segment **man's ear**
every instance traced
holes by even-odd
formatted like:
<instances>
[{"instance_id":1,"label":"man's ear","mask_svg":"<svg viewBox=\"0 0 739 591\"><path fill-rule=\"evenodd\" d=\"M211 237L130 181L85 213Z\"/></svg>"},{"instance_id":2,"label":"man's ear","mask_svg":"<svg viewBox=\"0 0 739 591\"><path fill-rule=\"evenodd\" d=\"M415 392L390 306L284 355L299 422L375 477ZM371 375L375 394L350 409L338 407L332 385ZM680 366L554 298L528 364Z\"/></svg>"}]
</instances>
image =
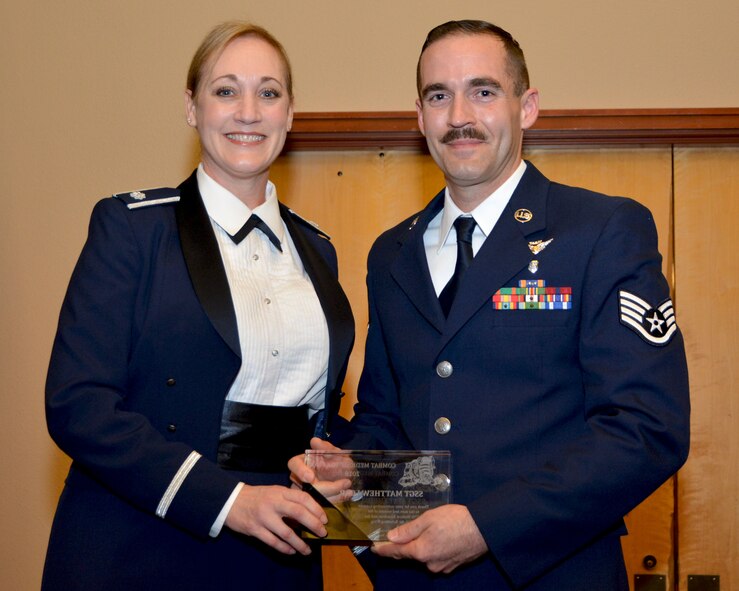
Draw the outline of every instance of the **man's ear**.
<instances>
[{"instance_id":1,"label":"man's ear","mask_svg":"<svg viewBox=\"0 0 739 591\"><path fill-rule=\"evenodd\" d=\"M528 129L534 124L538 117L539 111L539 91L535 88L529 88L523 95L521 99L521 129Z\"/></svg>"},{"instance_id":2,"label":"man's ear","mask_svg":"<svg viewBox=\"0 0 739 591\"><path fill-rule=\"evenodd\" d=\"M425 127L423 119L423 107L421 99L416 99L415 103L417 114L418 124L420 132L425 136Z\"/></svg>"}]
</instances>

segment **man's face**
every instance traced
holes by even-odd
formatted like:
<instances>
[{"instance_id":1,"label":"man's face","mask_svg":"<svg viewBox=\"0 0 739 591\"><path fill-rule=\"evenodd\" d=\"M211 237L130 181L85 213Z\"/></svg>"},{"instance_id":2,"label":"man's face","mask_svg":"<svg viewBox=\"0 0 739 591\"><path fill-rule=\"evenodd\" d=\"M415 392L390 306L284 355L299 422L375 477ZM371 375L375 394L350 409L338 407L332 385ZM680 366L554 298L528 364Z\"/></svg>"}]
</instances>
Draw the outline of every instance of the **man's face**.
<instances>
[{"instance_id":1,"label":"man's face","mask_svg":"<svg viewBox=\"0 0 739 591\"><path fill-rule=\"evenodd\" d=\"M514 172L520 161L523 131L534 123L538 114L538 91L530 89L518 98L514 91L514 82L507 69L506 53L502 41L490 35L475 34L471 35L453 35L442 39L429 46L422 56L420 67L422 96L416 103L419 126L427 141L431 155L442 170L453 197L464 191L482 200L494 191Z\"/></svg>"}]
</instances>

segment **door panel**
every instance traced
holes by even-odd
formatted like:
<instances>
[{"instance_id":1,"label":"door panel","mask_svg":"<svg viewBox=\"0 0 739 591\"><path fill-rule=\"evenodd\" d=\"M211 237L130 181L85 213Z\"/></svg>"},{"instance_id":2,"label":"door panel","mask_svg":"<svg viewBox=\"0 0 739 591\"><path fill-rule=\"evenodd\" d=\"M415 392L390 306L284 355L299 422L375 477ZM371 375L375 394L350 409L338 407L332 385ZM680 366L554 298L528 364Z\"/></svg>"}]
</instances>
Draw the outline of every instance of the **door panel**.
<instances>
[{"instance_id":1,"label":"door panel","mask_svg":"<svg viewBox=\"0 0 739 591\"><path fill-rule=\"evenodd\" d=\"M675 240L678 320L685 336L690 372L692 412L691 452L687 464L679 473L678 500L680 591L686 591L688 575L719 575L721 589L739 589L739 360L737 304L739 300L739 251L733 242L739 221L739 147L684 147L675 150Z\"/></svg>"}]
</instances>

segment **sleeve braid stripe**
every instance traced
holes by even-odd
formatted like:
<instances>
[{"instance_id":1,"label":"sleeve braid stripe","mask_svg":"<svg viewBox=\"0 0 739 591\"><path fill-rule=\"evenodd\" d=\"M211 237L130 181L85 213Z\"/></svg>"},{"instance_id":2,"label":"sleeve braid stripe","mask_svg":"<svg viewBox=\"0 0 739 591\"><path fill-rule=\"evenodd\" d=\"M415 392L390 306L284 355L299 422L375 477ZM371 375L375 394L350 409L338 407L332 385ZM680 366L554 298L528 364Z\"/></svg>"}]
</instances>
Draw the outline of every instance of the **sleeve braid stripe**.
<instances>
[{"instance_id":1,"label":"sleeve braid stripe","mask_svg":"<svg viewBox=\"0 0 739 591\"><path fill-rule=\"evenodd\" d=\"M182 484L189 473L201 456L202 455L193 450L180 467L162 497L156 510L156 515L161 518L164 518L175 496L179 490Z\"/></svg>"}]
</instances>

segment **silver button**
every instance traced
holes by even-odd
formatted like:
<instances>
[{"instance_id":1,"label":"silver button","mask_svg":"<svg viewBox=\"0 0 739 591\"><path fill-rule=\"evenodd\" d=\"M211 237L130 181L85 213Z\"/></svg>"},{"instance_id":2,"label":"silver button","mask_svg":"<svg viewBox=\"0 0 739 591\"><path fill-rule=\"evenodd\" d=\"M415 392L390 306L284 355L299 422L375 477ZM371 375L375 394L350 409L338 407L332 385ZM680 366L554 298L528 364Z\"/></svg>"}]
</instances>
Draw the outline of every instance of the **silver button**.
<instances>
[{"instance_id":1,"label":"silver button","mask_svg":"<svg viewBox=\"0 0 739 591\"><path fill-rule=\"evenodd\" d=\"M260 258L258 254L254 254L252 258L256 261Z\"/></svg>"},{"instance_id":2,"label":"silver button","mask_svg":"<svg viewBox=\"0 0 739 591\"><path fill-rule=\"evenodd\" d=\"M446 434L451 430L451 422L448 418L444 417L440 417L434 422L434 427L436 432L441 435Z\"/></svg>"},{"instance_id":3,"label":"silver button","mask_svg":"<svg viewBox=\"0 0 739 591\"><path fill-rule=\"evenodd\" d=\"M269 305L271 303L271 299L269 298L265 298L264 301L265 304Z\"/></svg>"},{"instance_id":4,"label":"silver button","mask_svg":"<svg viewBox=\"0 0 739 591\"><path fill-rule=\"evenodd\" d=\"M436 367L436 372L439 377L443 378L447 378L451 376L453 372L453 368L452 364L448 361L441 361Z\"/></svg>"},{"instance_id":5,"label":"silver button","mask_svg":"<svg viewBox=\"0 0 739 591\"><path fill-rule=\"evenodd\" d=\"M273 349L271 352L272 356L275 357L279 355L279 351L277 349Z\"/></svg>"}]
</instances>

